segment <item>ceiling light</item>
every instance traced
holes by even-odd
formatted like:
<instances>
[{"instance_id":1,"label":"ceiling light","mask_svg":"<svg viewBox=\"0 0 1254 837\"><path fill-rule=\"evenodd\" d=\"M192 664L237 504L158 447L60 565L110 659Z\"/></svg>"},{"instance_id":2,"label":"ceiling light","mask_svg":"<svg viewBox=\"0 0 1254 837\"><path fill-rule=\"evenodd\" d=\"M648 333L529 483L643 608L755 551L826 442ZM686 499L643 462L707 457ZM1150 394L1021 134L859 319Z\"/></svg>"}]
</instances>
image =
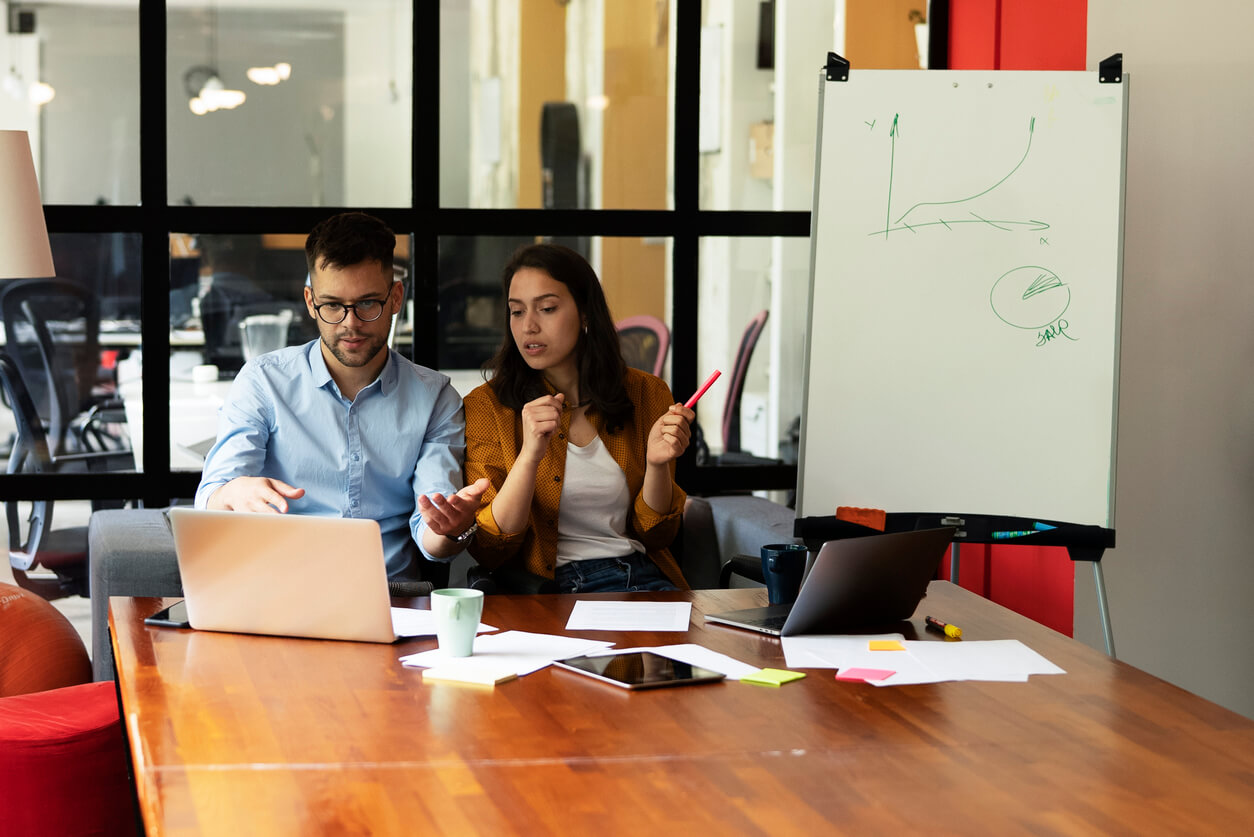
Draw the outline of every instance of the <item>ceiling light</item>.
<instances>
[{"instance_id":1,"label":"ceiling light","mask_svg":"<svg viewBox=\"0 0 1254 837\"><path fill-rule=\"evenodd\" d=\"M52 86L43 82L35 82L30 85L28 93L28 97L31 103L36 106L41 106L47 104L55 98L56 92Z\"/></svg>"},{"instance_id":2,"label":"ceiling light","mask_svg":"<svg viewBox=\"0 0 1254 837\"><path fill-rule=\"evenodd\" d=\"M206 65L199 65L191 68L184 75L185 89L189 96L189 107L194 114L201 115L221 109L233 109L246 101L246 94L241 90L226 89L216 69Z\"/></svg>"},{"instance_id":3,"label":"ceiling light","mask_svg":"<svg viewBox=\"0 0 1254 837\"><path fill-rule=\"evenodd\" d=\"M251 67L246 72L248 79L257 85L270 86L276 85L290 77L291 65L285 62L280 62L271 67Z\"/></svg>"},{"instance_id":4,"label":"ceiling light","mask_svg":"<svg viewBox=\"0 0 1254 837\"><path fill-rule=\"evenodd\" d=\"M243 91L225 88L218 71L217 52L218 24L216 5L208 10L208 28L209 40L208 59L205 64L192 66L184 74L185 91L189 97L189 108L195 115L201 115L221 109L234 109L246 100L246 95Z\"/></svg>"}]
</instances>

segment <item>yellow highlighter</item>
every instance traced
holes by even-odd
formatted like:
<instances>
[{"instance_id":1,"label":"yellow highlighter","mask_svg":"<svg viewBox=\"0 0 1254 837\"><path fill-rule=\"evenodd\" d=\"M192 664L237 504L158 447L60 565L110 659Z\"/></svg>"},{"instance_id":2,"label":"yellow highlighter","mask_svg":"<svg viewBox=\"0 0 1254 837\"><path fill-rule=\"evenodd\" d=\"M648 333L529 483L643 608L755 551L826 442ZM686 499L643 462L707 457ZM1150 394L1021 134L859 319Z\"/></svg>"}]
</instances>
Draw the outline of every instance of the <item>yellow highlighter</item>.
<instances>
[{"instance_id":1,"label":"yellow highlighter","mask_svg":"<svg viewBox=\"0 0 1254 837\"><path fill-rule=\"evenodd\" d=\"M946 623L931 616L926 616L925 621L927 628L935 630L955 639L961 638L962 633L961 629L954 625Z\"/></svg>"}]
</instances>

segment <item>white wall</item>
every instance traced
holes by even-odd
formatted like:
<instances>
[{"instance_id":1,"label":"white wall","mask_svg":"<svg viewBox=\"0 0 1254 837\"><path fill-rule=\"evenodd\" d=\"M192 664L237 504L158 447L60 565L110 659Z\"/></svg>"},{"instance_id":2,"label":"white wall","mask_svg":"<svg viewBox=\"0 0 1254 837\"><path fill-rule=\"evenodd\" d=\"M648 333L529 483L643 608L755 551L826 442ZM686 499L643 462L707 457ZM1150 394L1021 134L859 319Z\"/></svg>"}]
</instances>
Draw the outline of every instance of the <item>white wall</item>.
<instances>
[{"instance_id":1,"label":"white wall","mask_svg":"<svg viewBox=\"0 0 1254 837\"><path fill-rule=\"evenodd\" d=\"M1119 658L1248 716L1254 717L1254 660L1247 643L1254 630L1254 541L1249 520L1254 509L1254 326L1254 235L1250 235L1251 135L1254 131L1254 55L1249 40L1254 28L1254 4L1232 0L1204 0L1183 4L1168 0L1088 0L1088 68L1112 53L1122 52L1130 83L1116 510L1117 547L1103 561ZM1076 636L1099 648L1101 643L1090 573L1076 572Z\"/></svg>"}]
</instances>

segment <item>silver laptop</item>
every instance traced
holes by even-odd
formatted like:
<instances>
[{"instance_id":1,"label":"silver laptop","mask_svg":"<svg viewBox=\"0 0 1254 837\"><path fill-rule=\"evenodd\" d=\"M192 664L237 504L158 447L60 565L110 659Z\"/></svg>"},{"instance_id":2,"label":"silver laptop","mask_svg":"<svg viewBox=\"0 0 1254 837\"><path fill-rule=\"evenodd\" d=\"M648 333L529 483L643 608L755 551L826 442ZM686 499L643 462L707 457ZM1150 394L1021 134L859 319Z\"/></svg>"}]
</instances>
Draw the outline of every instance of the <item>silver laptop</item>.
<instances>
[{"instance_id":1,"label":"silver laptop","mask_svg":"<svg viewBox=\"0 0 1254 837\"><path fill-rule=\"evenodd\" d=\"M194 629L258 634L389 643L395 641L382 540L378 525L374 520L330 518L303 515L210 511L176 506L168 511L190 624Z\"/></svg>"},{"instance_id":2,"label":"silver laptop","mask_svg":"<svg viewBox=\"0 0 1254 837\"><path fill-rule=\"evenodd\" d=\"M910 618L926 593L926 589L955 533L954 527L939 528L828 541L822 546L794 604L769 606L706 615L705 620L779 636L834 633L878 626Z\"/></svg>"}]
</instances>

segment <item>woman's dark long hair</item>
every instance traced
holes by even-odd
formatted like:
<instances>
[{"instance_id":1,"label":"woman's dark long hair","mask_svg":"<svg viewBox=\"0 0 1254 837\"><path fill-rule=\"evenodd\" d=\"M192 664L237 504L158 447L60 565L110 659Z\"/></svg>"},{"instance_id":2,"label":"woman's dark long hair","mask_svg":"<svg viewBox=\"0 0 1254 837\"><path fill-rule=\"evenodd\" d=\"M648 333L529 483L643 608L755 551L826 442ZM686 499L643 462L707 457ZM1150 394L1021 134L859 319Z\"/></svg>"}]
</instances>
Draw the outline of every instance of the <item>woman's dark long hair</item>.
<instances>
[{"instance_id":1,"label":"woman's dark long hair","mask_svg":"<svg viewBox=\"0 0 1254 837\"><path fill-rule=\"evenodd\" d=\"M633 407L625 388L626 365L622 356L617 332L598 278L586 260L576 252L564 246L544 243L523 246L515 252L505 266L502 274L503 296L508 301L512 278L519 269L528 268L541 270L567 287L586 326L579 335L575 348L581 398L587 400L606 417L606 422L611 432L622 427L631 416ZM510 325L509 308L505 305L504 340L494 358L484 366L491 372L490 384L502 405L519 412L526 403L547 393L542 373L529 367L514 341Z\"/></svg>"}]
</instances>

